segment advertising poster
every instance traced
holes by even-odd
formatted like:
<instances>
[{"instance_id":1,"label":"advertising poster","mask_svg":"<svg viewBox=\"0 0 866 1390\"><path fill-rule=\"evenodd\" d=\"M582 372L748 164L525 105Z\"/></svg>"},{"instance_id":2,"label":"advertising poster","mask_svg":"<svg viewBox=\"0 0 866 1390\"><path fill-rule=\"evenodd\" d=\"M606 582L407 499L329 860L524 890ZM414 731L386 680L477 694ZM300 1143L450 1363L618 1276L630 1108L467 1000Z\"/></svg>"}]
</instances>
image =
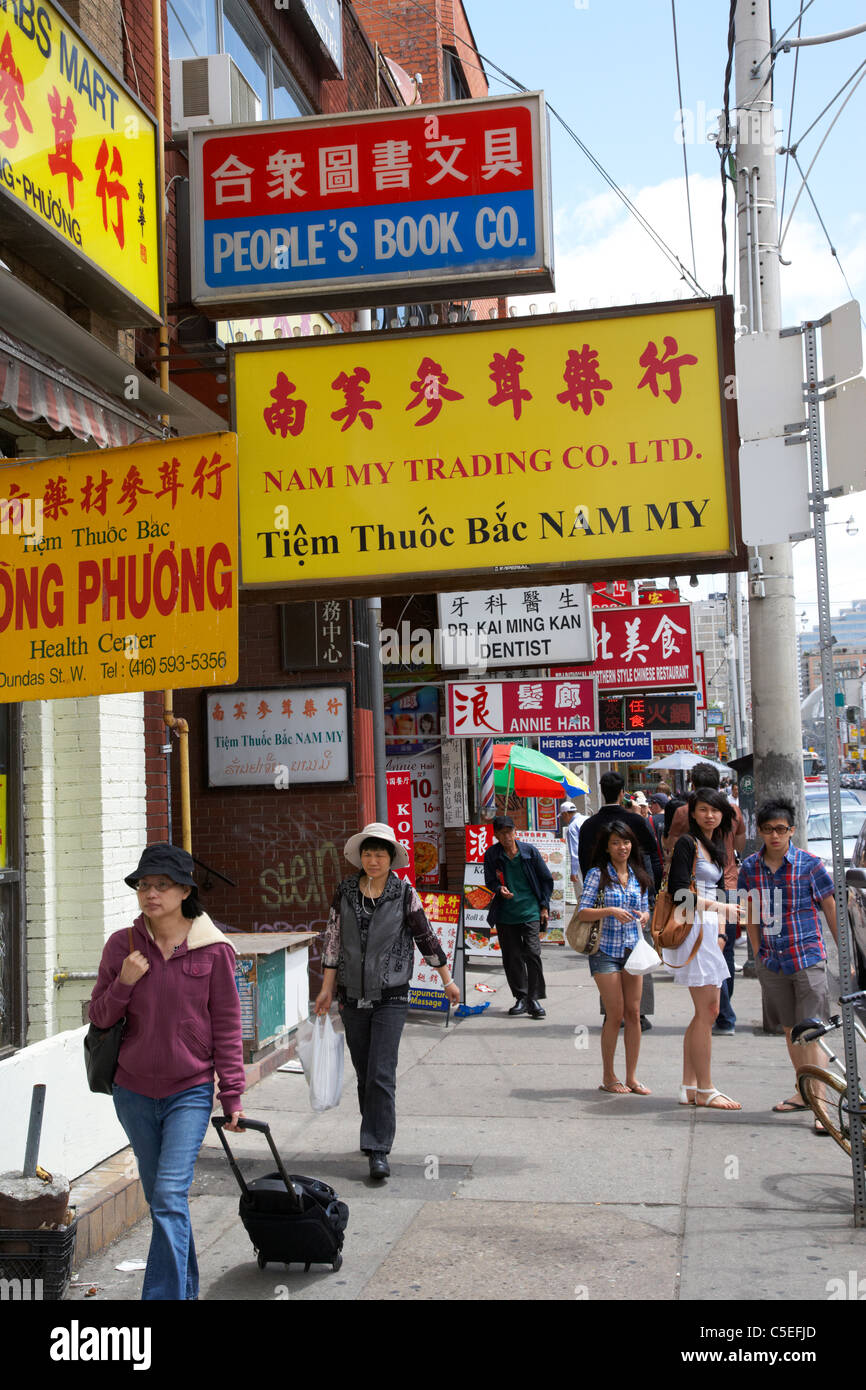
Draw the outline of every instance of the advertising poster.
<instances>
[{"instance_id":1,"label":"advertising poster","mask_svg":"<svg viewBox=\"0 0 866 1390\"><path fill-rule=\"evenodd\" d=\"M458 961L458 949L460 945L461 911L460 895L456 893L432 893L419 890L421 902L430 924L439 938L447 957L447 963L463 994L464 988L462 961ZM449 1006L438 970L425 962L416 949L415 968L410 985L410 1008L433 1012L448 1012Z\"/></svg>"},{"instance_id":2,"label":"advertising poster","mask_svg":"<svg viewBox=\"0 0 866 1390\"><path fill-rule=\"evenodd\" d=\"M466 826L466 861L464 883L465 940L467 953L473 956L501 957L501 949L497 937L487 924L487 913L492 894L484 885L483 859L485 851L494 841L492 824ZM566 920L566 892L569 881L569 858L565 842L549 832L522 830L516 832L519 840L532 844L538 849L551 873L554 885L551 897L547 931L540 934L542 944L563 945Z\"/></svg>"},{"instance_id":3,"label":"advertising poster","mask_svg":"<svg viewBox=\"0 0 866 1390\"><path fill-rule=\"evenodd\" d=\"M385 688L386 769L390 772L400 770L408 772L411 784L415 882L420 887L432 887L440 882L444 857L442 764L439 731L439 692L436 686L417 686L402 688Z\"/></svg>"}]
</instances>

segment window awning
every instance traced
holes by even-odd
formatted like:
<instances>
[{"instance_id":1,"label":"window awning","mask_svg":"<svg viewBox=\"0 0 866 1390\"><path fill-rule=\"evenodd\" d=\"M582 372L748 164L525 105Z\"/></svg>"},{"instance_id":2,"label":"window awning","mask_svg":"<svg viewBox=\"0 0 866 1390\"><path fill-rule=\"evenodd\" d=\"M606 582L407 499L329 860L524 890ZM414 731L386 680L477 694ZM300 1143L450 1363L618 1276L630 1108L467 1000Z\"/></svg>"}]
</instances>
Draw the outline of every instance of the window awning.
<instances>
[{"instance_id":1,"label":"window awning","mask_svg":"<svg viewBox=\"0 0 866 1390\"><path fill-rule=\"evenodd\" d=\"M81 441L91 441L101 448L125 446L144 439L163 437L160 424L130 408L127 404L107 394L94 384L78 377L57 361L0 329L0 407L8 407L23 421L45 420L54 430L68 429Z\"/></svg>"}]
</instances>

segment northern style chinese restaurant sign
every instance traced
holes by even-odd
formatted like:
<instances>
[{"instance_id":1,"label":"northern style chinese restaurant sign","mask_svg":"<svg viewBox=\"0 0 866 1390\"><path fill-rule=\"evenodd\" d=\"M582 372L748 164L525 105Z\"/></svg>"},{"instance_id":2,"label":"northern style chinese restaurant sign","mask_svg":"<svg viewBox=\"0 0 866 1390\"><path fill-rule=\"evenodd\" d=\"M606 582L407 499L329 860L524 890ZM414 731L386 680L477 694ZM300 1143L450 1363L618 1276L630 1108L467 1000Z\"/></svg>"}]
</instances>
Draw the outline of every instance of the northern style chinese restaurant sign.
<instances>
[{"instance_id":1,"label":"northern style chinese restaurant sign","mask_svg":"<svg viewBox=\"0 0 866 1390\"><path fill-rule=\"evenodd\" d=\"M597 676L599 689L634 689L643 691L662 688L687 689L697 684L692 629L691 606L686 603L593 611L596 639L596 654L593 670Z\"/></svg>"},{"instance_id":2,"label":"northern style chinese restaurant sign","mask_svg":"<svg viewBox=\"0 0 866 1390\"><path fill-rule=\"evenodd\" d=\"M0 217L4 225L4 241L33 263L49 270L52 279L84 295L87 303L121 325L153 324L161 320L156 121L86 42L83 35L51 0L13 2L0 5Z\"/></svg>"},{"instance_id":3,"label":"northern style chinese restaurant sign","mask_svg":"<svg viewBox=\"0 0 866 1390\"><path fill-rule=\"evenodd\" d=\"M344 593L421 591L488 587L497 570L521 566L551 581L583 582L612 567L632 574L688 564L691 571L741 565L732 488L736 434L735 402L726 401L721 378L730 362L730 300L699 300L601 316L569 315L470 324L436 333L341 335L288 344L244 344L230 349L233 402L241 471L242 576L244 584L340 590Z\"/></svg>"},{"instance_id":4,"label":"northern style chinese restaurant sign","mask_svg":"<svg viewBox=\"0 0 866 1390\"><path fill-rule=\"evenodd\" d=\"M233 313L232 309L345 306L552 288L545 108L539 92L514 96L205 129L190 132L192 300Z\"/></svg>"},{"instance_id":5,"label":"northern style chinese restaurant sign","mask_svg":"<svg viewBox=\"0 0 866 1390\"><path fill-rule=\"evenodd\" d=\"M0 702L71 697L175 687L230 685L238 675L237 548L237 472L235 435L220 433L60 457L32 464L0 465Z\"/></svg>"},{"instance_id":6,"label":"northern style chinese restaurant sign","mask_svg":"<svg viewBox=\"0 0 866 1390\"><path fill-rule=\"evenodd\" d=\"M448 736L482 737L502 735L549 734L573 732L594 732L598 729L595 678L583 676L553 679L448 683L447 688Z\"/></svg>"}]
</instances>

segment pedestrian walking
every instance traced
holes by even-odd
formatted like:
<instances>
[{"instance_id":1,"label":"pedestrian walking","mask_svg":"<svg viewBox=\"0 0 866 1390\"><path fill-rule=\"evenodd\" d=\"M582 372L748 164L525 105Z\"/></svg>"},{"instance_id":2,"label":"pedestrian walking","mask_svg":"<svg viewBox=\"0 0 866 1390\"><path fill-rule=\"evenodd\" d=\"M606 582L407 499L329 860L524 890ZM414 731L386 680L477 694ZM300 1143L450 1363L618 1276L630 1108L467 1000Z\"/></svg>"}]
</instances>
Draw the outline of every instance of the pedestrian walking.
<instances>
[{"instance_id":1,"label":"pedestrian walking","mask_svg":"<svg viewBox=\"0 0 866 1390\"><path fill-rule=\"evenodd\" d=\"M200 1280L187 1200L196 1160L213 1108L215 1071L220 1079L218 1099L233 1131L242 1129L241 1097L245 1088L240 1006L234 971L235 949L201 907L193 874L194 862L188 852L164 842L147 846L126 883L136 891L141 911L132 924L132 952L126 928L112 934L105 946L89 1009L90 1020L101 1029L127 1018L112 1092L116 1114L132 1145L153 1226L141 1296L143 1300L197 1300Z\"/></svg>"},{"instance_id":2,"label":"pedestrian walking","mask_svg":"<svg viewBox=\"0 0 866 1390\"><path fill-rule=\"evenodd\" d=\"M795 1024L808 1017L828 1021L830 1010L826 970L826 955L819 913L823 914L835 941L837 937L836 905L833 881L821 859L791 844L796 821L793 803L782 797L764 802L756 813L757 830L764 847L746 858L740 868L738 887L747 892L747 929L756 961L767 1028L783 1028L794 1071L807 1064L821 1066L823 1058L818 1044L793 1044L790 1035ZM777 1103L773 1108L778 1114L806 1110L795 1084L793 1095ZM825 1127L815 1120L815 1133L827 1133Z\"/></svg>"},{"instance_id":3,"label":"pedestrian walking","mask_svg":"<svg viewBox=\"0 0 866 1390\"><path fill-rule=\"evenodd\" d=\"M343 856L360 871L340 883L334 896L323 938L323 983L314 1005L316 1015L328 1014L336 991L347 1043L356 1073L361 1122L360 1148L368 1156L370 1176L378 1180L390 1176L389 1156L396 1132L396 1073L399 1046L409 1006L409 984L414 970L415 945L428 964L438 969L449 1003L459 1004L461 992L451 976L442 945L429 923L415 887L399 878L394 869L407 867L409 854L386 823L370 823L346 842Z\"/></svg>"},{"instance_id":4,"label":"pedestrian walking","mask_svg":"<svg viewBox=\"0 0 866 1390\"><path fill-rule=\"evenodd\" d=\"M712 1030L719 1012L720 988L730 973L723 954L727 921L737 921L739 912L736 902L729 904L717 899L717 888L723 881L727 840L733 820L733 808L721 791L705 787L691 794L688 805L688 833L680 835L672 851L667 885L677 905L677 917L691 922L691 929L680 947L662 951L662 961L673 969L674 983L689 988L695 1011L684 1037L682 1081L678 1103L716 1109L740 1110L740 1104L715 1088L711 1078ZM694 873L695 891L691 888Z\"/></svg>"},{"instance_id":5,"label":"pedestrian walking","mask_svg":"<svg viewBox=\"0 0 866 1390\"><path fill-rule=\"evenodd\" d=\"M576 900L582 889L583 881L579 861L578 845L580 827L588 817L579 813L573 801L567 800L561 803L560 812L562 833L569 853L570 865L570 876Z\"/></svg>"},{"instance_id":6,"label":"pedestrian walking","mask_svg":"<svg viewBox=\"0 0 866 1390\"><path fill-rule=\"evenodd\" d=\"M487 915L488 924L498 932L506 978L516 1002L508 1011L510 1016L527 1015L535 1020L547 1015L540 1001L547 996L541 958L540 933L547 925L553 878L542 856L534 846L517 838L512 817L500 816L493 819L493 831L497 843L487 848L483 861L485 886L494 893Z\"/></svg>"},{"instance_id":7,"label":"pedestrian walking","mask_svg":"<svg viewBox=\"0 0 866 1390\"><path fill-rule=\"evenodd\" d=\"M612 820L604 826L596 840L591 863L586 874L579 909L579 921L603 921L598 952L588 957L591 974L598 989L605 1015L601 1033L602 1081L599 1089L620 1094L650 1094L649 1089L637 1080L636 1072L641 1040L640 1008L642 977L625 972L624 966L649 920L648 891L652 881L641 861L640 847L633 829L624 821ZM624 1020L626 1082L619 1081L615 1071L615 1053L620 1027Z\"/></svg>"},{"instance_id":8,"label":"pedestrian walking","mask_svg":"<svg viewBox=\"0 0 866 1390\"><path fill-rule=\"evenodd\" d=\"M718 1018L713 1030L714 1035L731 1036L735 1033L736 1017L732 1002L735 980L734 951L739 928L736 922L730 920L726 925L724 949L725 960L729 973L721 988ZM737 856L743 853L746 840L746 826L741 812L735 803L730 803L733 807L733 819L730 830L725 837L725 861L723 873L723 886L729 894L737 888L738 866ZM677 840L688 828L688 804L683 804L674 811L667 825L666 837L662 843L669 854ZM703 788L720 789L720 777L718 769L707 763L697 763L691 772L692 790Z\"/></svg>"}]
</instances>

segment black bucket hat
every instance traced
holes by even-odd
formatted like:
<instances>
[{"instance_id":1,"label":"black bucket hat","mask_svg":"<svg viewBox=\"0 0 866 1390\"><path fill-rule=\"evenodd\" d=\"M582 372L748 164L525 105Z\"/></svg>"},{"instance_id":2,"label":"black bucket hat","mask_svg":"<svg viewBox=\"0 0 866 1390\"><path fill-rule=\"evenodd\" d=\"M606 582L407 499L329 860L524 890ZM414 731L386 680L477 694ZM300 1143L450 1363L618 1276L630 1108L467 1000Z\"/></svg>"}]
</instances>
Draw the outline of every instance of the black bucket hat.
<instances>
[{"instance_id":1,"label":"black bucket hat","mask_svg":"<svg viewBox=\"0 0 866 1390\"><path fill-rule=\"evenodd\" d=\"M194 861L191 855L183 849L166 842L148 845L142 853L136 871L124 879L125 883L135 890L139 878L149 874L162 874L181 886L197 887L193 874L194 870Z\"/></svg>"}]
</instances>

